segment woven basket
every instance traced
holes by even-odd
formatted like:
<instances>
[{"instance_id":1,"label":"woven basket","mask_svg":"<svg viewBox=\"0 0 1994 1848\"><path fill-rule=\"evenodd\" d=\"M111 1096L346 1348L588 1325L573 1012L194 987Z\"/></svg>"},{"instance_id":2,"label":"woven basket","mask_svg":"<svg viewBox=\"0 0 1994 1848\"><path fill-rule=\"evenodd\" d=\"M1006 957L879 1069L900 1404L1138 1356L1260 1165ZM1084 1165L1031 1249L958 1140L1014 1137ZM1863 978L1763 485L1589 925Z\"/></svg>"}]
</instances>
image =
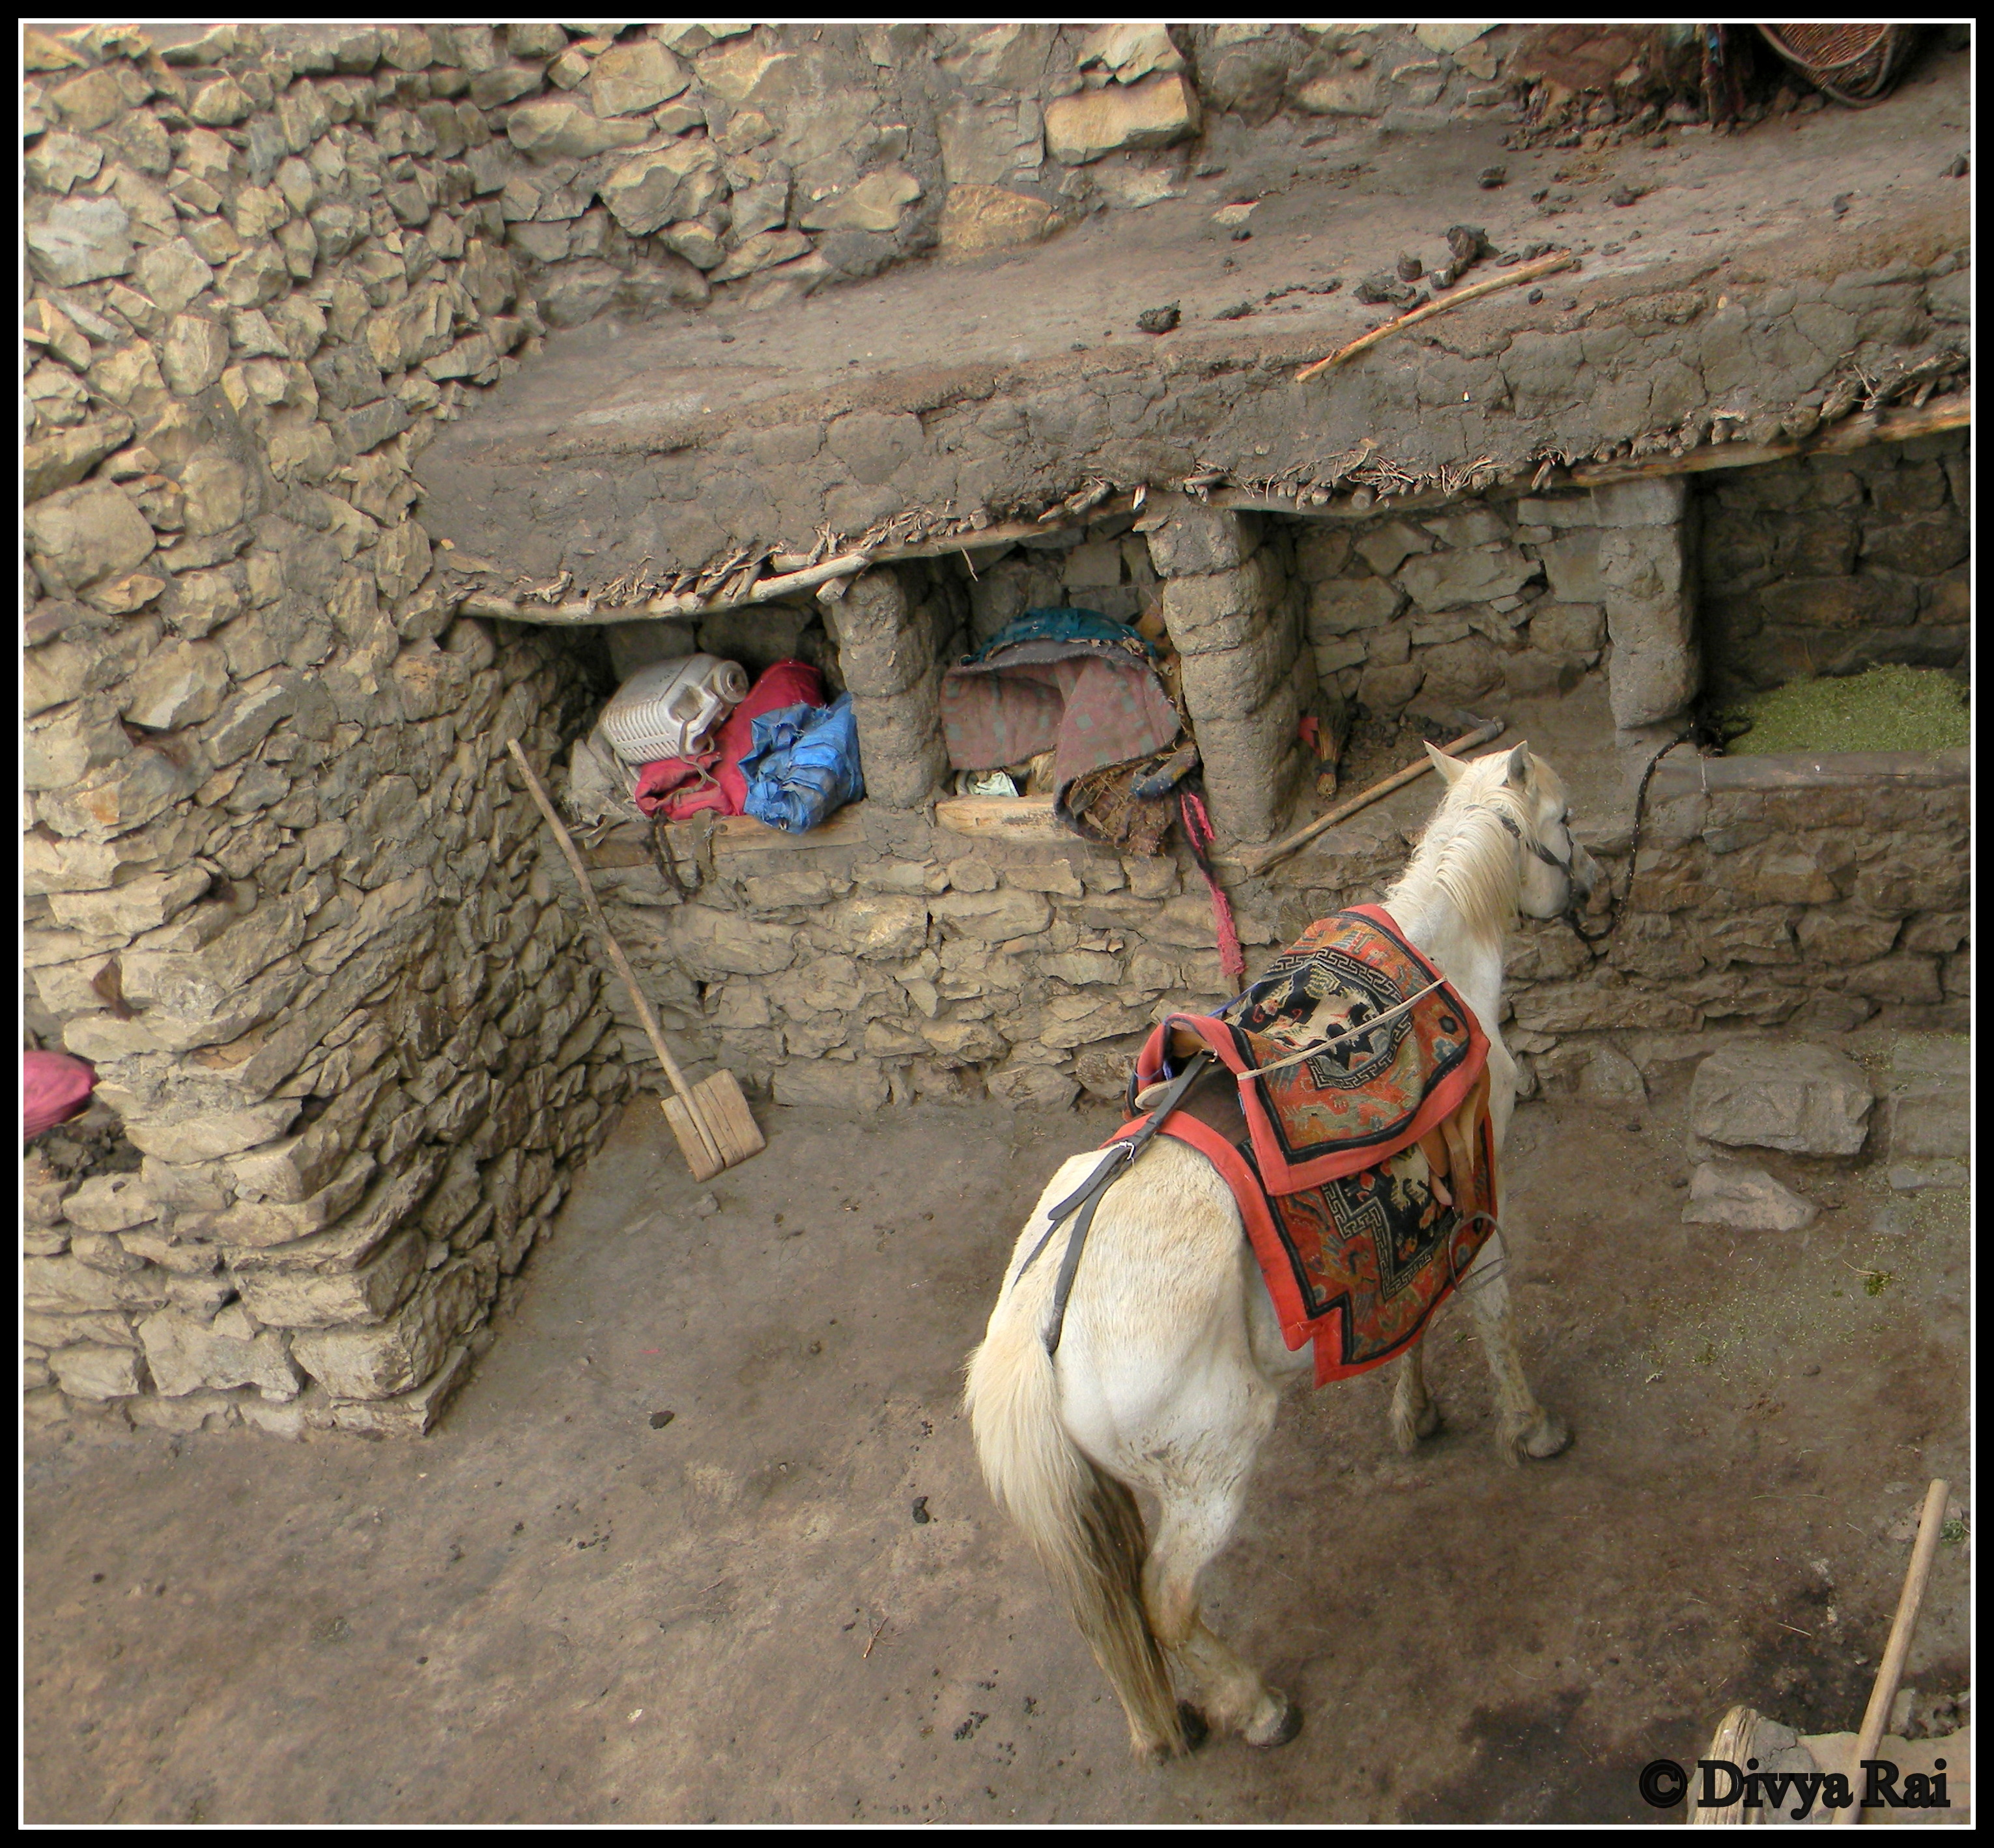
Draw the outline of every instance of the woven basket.
<instances>
[{"instance_id":1,"label":"woven basket","mask_svg":"<svg viewBox=\"0 0 1994 1848\"><path fill-rule=\"evenodd\" d=\"M1884 99L1912 44L1915 29L1884 24L1761 24L1759 29L1773 48L1824 93L1849 106L1865 108Z\"/></svg>"}]
</instances>

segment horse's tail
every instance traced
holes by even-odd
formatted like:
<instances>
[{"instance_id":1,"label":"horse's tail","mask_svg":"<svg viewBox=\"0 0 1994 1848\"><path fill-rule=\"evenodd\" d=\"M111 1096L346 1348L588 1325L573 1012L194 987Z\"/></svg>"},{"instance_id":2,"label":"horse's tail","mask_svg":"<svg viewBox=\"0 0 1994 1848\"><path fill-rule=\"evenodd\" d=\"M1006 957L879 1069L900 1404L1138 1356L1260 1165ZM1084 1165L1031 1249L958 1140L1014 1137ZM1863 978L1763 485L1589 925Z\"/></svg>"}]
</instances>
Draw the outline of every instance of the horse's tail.
<instances>
[{"instance_id":1,"label":"horse's tail","mask_svg":"<svg viewBox=\"0 0 1994 1848\"><path fill-rule=\"evenodd\" d=\"M968 1359L965 1400L978 1459L991 1493L1025 1533L1125 1708L1137 1749L1167 1756L1182 1751L1187 1743L1163 1649L1147 1619L1141 1583L1149 1542L1141 1511L1130 1489L1078 1451L1061 1424L1054 1364L1036 1326L1044 1289L1013 1287L994 1311L985 1339Z\"/></svg>"}]
</instances>

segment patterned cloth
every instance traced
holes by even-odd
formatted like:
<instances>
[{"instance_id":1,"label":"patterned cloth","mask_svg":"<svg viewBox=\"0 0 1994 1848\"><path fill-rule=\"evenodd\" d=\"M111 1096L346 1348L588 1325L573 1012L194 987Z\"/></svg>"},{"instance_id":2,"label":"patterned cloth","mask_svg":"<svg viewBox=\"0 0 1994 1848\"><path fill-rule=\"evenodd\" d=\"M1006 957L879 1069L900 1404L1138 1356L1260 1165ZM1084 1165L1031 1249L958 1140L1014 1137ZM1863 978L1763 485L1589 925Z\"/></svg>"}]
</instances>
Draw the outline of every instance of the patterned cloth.
<instances>
[{"instance_id":1,"label":"patterned cloth","mask_svg":"<svg viewBox=\"0 0 1994 1848\"><path fill-rule=\"evenodd\" d=\"M1160 1024L1139 1056L1135 1082L1143 1088L1169 1077L1198 1047L1211 1051L1236 1082L1173 1114L1163 1131L1206 1154L1232 1185L1291 1350L1314 1339L1317 1383L1369 1370L1403 1351L1452 1290L1494 1227L1495 1151L1486 1108L1488 1039L1468 1009L1376 906L1320 919L1246 993L1211 1017L1173 1016ZM1314 1042L1373 1020L1431 986L1409 1010L1332 1049L1271 1071L1260 1070ZM1448 1149L1449 1129L1458 1133L1467 1167Z\"/></svg>"}]
</instances>

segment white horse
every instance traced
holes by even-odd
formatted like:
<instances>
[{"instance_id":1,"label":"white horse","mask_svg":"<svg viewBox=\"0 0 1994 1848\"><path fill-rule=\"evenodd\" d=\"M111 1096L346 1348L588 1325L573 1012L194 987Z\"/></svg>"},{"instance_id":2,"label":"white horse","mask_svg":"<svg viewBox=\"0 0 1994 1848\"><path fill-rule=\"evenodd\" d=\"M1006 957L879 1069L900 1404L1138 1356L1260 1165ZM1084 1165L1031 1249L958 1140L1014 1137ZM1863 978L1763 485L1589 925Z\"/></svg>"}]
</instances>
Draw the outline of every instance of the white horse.
<instances>
[{"instance_id":1,"label":"white horse","mask_svg":"<svg viewBox=\"0 0 1994 1848\"><path fill-rule=\"evenodd\" d=\"M1279 1387L1312 1364L1309 1346L1290 1353L1228 1184L1201 1154L1173 1139L1156 1138L1103 1196L1074 1278L1056 1357L1045 1343L1061 1240L1019 1274L1048 1228L1050 1209L1079 1188L1101 1157L1074 1156L1052 1178L1015 1246L1005 1288L968 1367L966 1404L985 1479L1044 1563L1124 1706L1138 1757L1164 1759L1197 1744L1209 1721L1262 1747L1283 1744L1300 1730L1300 1710L1208 1629L1200 1617L1196 1577L1225 1545L1242 1508L1253 1457L1274 1424ZM1499 1153L1514 1102L1516 1067L1499 1034L1505 941L1519 913L1547 919L1577 907L1598 884L1599 869L1567 832L1565 792L1550 768L1523 746L1470 763L1428 749L1447 790L1404 874L1382 901L1400 933L1445 975L1488 1034L1492 1126ZM1497 1231L1485 1243L1461 1284L1496 1382L1499 1444L1509 1458L1554 1456L1570 1442L1567 1427L1538 1404L1523 1371ZM1393 1435L1406 1451L1440 1425L1417 1342L1403 1358L1391 1411ZM1156 1497L1160 1514L1153 1545L1132 1490ZM1171 1662L1185 1686L1182 1705L1172 1688Z\"/></svg>"}]
</instances>

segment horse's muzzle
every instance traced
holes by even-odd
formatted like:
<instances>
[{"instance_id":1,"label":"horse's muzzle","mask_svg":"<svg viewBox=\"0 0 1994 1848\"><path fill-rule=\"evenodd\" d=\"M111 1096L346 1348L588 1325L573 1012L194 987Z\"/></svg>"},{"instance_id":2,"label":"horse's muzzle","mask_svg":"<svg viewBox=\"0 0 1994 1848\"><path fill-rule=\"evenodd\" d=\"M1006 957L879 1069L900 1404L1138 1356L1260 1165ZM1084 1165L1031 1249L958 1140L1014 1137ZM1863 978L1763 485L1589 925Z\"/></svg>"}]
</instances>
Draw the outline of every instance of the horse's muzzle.
<instances>
[{"instance_id":1,"label":"horse's muzzle","mask_svg":"<svg viewBox=\"0 0 1994 1848\"><path fill-rule=\"evenodd\" d=\"M1587 851L1576 842L1572 841L1569 873L1574 903L1583 904L1600 888L1603 876L1601 869Z\"/></svg>"}]
</instances>

